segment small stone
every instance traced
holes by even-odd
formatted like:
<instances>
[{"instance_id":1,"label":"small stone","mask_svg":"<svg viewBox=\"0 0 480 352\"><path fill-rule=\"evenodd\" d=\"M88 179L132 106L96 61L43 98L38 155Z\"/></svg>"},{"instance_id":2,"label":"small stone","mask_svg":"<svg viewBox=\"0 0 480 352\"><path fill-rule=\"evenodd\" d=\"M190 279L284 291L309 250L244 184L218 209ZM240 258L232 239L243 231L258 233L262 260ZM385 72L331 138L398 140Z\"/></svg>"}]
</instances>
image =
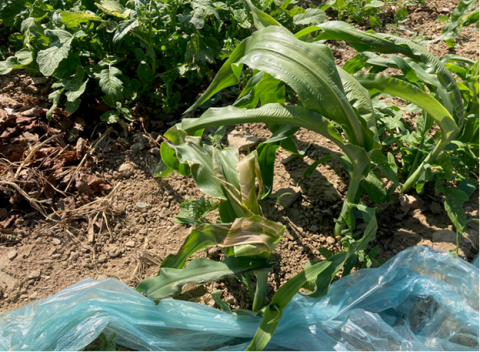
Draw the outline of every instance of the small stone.
<instances>
[{"instance_id":1,"label":"small stone","mask_svg":"<svg viewBox=\"0 0 480 352\"><path fill-rule=\"evenodd\" d=\"M35 292L28 297L28 298L33 300L37 298L38 294L39 293Z\"/></svg>"},{"instance_id":2,"label":"small stone","mask_svg":"<svg viewBox=\"0 0 480 352\"><path fill-rule=\"evenodd\" d=\"M102 264L107 262L107 258L106 256L102 254L102 255L99 256L97 260L99 264L100 263Z\"/></svg>"},{"instance_id":3,"label":"small stone","mask_svg":"<svg viewBox=\"0 0 480 352\"><path fill-rule=\"evenodd\" d=\"M431 210L433 214L440 214L442 213L442 209L441 205L435 202L432 202L430 206L430 210Z\"/></svg>"},{"instance_id":4,"label":"small stone","mask_svg":"<svg viewBox=\"0 0 480 352\"><path fill-rule=\"evenodd\" d=\"M52 241L54 245L60 245L61 243L61 241L57 238L53 238Z\"/></svg>"},{"instance_id":5,"label":"small stone","mask_svg":"<svg viewBox=\"0 0 480 352\"><path fill-rule=\"evenodd\" d=\"M126 248L127 247L134 248L135 246L135 241L129 241L125 243Z\"/></svg>"},{"instance_id":6,"label":"small stone","mask_svg":"<svg viewBox=\"0 0 480 352\"><path fill-rule=\"evenodd\" d=\"M233 146L237 148L240 152L249 150L248 149L248 148L252 149L258 142L258 139L254 136L244 131L239 131L233 130L227 137L227 139L229 146Z\"/></svg>"},{"instance_id":7,"label":"small stone","mask_svg":"<svg viewBox=\"0 0 480 352\"><path fill-rule=\"evenodd\" d=\"M309 227L309 231L315 233L319 230L317 226L315 225L313 225Z\"/></svg>"},{"instance_id":8,"label":"small stone","mask_svg":"<svg viewBox=\"0 0 480 352\"><path fill-rule=\"evenodd\" d=\"M336 241L335 242L335 238L331 237L327 237L327 244L330 245L334 245Z\"/></svg>"},{"instance_id":9,"label":"small stone","mask_svg":"<svg viewBox=\"0 0 480 352\"><path fill-rule=\"evenodd\" d=\"M144 149L146 147L143 144L139 143L135 143L131 145L130 149L133 153L137 153Z\"/></svg>"},{"instance_id":10,"label":"small stone","mask_svg":"<svg viewBox=\"0 0 480 352\"><path fill-rule=\"evenodd\" d=\"M40 278L41 275L39 271L32 271L28 276L29 279L36 279Z\"/></svg>"},{"instance_id":11,"label":"small stone","mask_svg":"<svg viewBox=\"0 0 480 352\"><path fill-rule=\"evenodd\" d=\"M118 171L122 177L127 178L133 175L134 171L135 171L133 166L129 163L124 163L119 167Z\"/></svg>"},{"instance_id":12,"label":"small stone","mask_svg":"<svg viewBox=\"0 0 480 352\"><path fill-rule=\"evenodd\" d=\"M115 258L117 257L121 254L121 250L117 247L113 246L112 248L111 246L108 252L108 254L111 258Z\"/></svg>"},{"instance_id":13,"label":"small stone","mask_svg":"<svg viewBox=\"0 0 480 352\"><path fill-rule=\"evenodd\" d=\"M104 280L108 279L108 276L103 274L101 276L100 274L97 278L97 280Z\"/></svg>"},{"instance_id":14,"label":"small stone","mask_svg":"<svg viewBox=\"0 0 480 352\"><path fill-rule=\"evenodd\" d=\"M457 237L455 232L448 230L439 230L441 231L436 231L432 236L432 241L435 242L447 242L451 243L456 244L456 237Z\"/></svg>"},{"instance_id":15,"label":"small stone","mask_svg":"<svg viewBox=\"0 0 480 352\"><path fill-rule=\"evenodd\" d=\"M276 192L277 200L280 205L283 209L287 209L288 208L298 199L301 194L301 188L299 187L290 187L288 188L284 188L280 189Z\"/></svg>"},{"instance_id":16,"label":"small stone","mask_svg":"<svg viewBox=\"0 0 480 352\"><path fill-rule=\"evenodd\" d=\"M17 251L15 250L11 250L13 251L8 252L7 256L9 260L13 260L17 255Z\"/></svg>"},{"instance_id":17,"label":"small stone","mask_svg":"<svg viewBox=\"0 0 480 352\"><path fill-rule=\"evenodd\" d=\"M53 259L57 259L61 257L61 254L60 254L56 253L58 254L54 254L50 257Z\"/></svg>"},{"instance_id":18,"label":"small stone","mask_svg":"<svg viewBox=\"0 0 480 352\"><path fill-rule=\"evenodd\" d=\"M440 12L445 13L449 13L450 11L448 8L444 7L440 9Z\"/></svg>"}]
</instances>

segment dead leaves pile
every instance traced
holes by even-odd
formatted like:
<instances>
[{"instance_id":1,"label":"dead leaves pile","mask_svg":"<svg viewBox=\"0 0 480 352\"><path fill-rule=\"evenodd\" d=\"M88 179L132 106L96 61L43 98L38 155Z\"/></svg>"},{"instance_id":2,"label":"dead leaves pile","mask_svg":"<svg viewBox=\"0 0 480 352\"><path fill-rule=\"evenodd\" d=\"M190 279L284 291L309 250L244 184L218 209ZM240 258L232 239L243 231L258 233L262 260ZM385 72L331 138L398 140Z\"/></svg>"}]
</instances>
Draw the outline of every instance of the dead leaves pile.
<instances>
[{"instance_id":1,"label":"dead leaves pile","mask_svg":"<svg viewBox=\"0 0 480 352\"><path fill-rule=\"evenodd\" d=\"M65 198L65 203L72 209L81 207L93 201L99 196L105 195L112 190L112 185L105 180L88 172L92 154L92 148L100 143L91 144L80 136L85 127L85 122L78 117L72 121L71 116L58 109L53 115L51 122L45 119L46 109L36 107L26 111L15 113L10 109L0 109L0 228L8 228L16 218L25 214L20 202L28 200L35 210L44 209L45 213L49 213L56 197ZM100 138L101 142L105 142L105 138Z\"/></svg>"}]
</instances>

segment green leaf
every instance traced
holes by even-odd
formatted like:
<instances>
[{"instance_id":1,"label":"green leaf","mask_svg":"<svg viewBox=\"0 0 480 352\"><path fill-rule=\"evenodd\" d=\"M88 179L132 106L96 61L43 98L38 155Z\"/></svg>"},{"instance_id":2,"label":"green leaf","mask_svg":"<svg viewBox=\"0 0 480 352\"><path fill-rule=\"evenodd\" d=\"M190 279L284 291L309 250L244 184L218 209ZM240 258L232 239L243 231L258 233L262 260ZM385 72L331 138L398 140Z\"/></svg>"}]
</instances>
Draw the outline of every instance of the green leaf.
<instances>
[{"instance_id":1,"label":"green leaf","mask_svg":"<svg viewBox=\"0 0 480 352\"><path fill-rule=\"evenodd\" d=\"M320 9L311 8L307 8L309 9L306 9L306 13L300 14L295 15L293 18L293 23L296 25L305 25L318 24L322 23L326 21L326 15L324 11Z\"/></svg>"},{"instance_id":2,"label":"green leaf","mask_svg":"<svg viewBox=\"0 0 480 352\"><path fill-rule=\"evenodd\" d=\"M327 259L328 260L333 254L329 249L322 247L318 249L320 250L319 251L321 255L325 257L325 259Z\"/></svg>"},{"instance_id":3,"label":"green leaf","mask_svg":"<svg viewBox=\"0 0 480 352\"><path fill-rule=\"evenodd\" d=\"M137 68L137 74L143 84L149 84L152 80L153 79L152 74L152 70L148 64L144 61L141 61Z\"/></svg>"},{"instance_id":4,"label":"green leaf","mask_svg":"<svg viewBox=\"0 0 480 352\"><path fill-rule=\"evenodd\" d=\"M473 179L465 179L460 182L458 189L462 190L469 198L474 192L478 186L478 181Z\"/></svg>"},{"instance_id":5,"label":"green leaf","mask_svg":"<svg viewBox=\"0 0 480 352\"><path fill-rule=\"evenodd\" d=\"M362 185L373 202L374 202L378 205L383 202L387 194L383 184L379 176L374 172L370 172L367 178L362 181Z\"/></svg>"},{"instance_id":6,"label":"green leaf","mask_svg":"<svg viewBox=\"0 0 480 352\"><path fill-rule=\"evenodd\" d=\"M150 299L155 300L169 297L177 295L181 292L183 286L187 284L204 284L210 282L219 280L226 277L252 271L263 270L271 271L272 267L266 260L262 259L242 258L244 257L237 258L232 256L227 258L222 262L217 262L207 259L194 259L184 269L162 268L160 271L160 276L145 279L137 286L136 290L143 293Z\"/></svg>"},{"instance_id":7,"label":"green leaf","mask_svg":"<svg viewBox=\"0 0 480 352\"><path fill-rule=\"evenodd\" d=\"M66 59L68 56L74 36L68 32L60 29L54 30L46 30L45 33L50 36L55 36L59 39L52 43L50 47L44 50L38 52L36 61L39 66L39 69L42 74L46 76L52 76L54 72L57 68L62 60Z\"/></svg>"},{"instance_id":8,"label":"green leaf","mask_svg":"<svg viewBox=\"0 0 480 352\"><path fill-rule=\"evenodd\" d=\"M88 12L76 12L63 11L61 14L62 22L66 24L68 28L78 27L81 23L84 23L90 21L102 21L102 19L98 16L92 13Z\"/></svg>"},{"instance_id":9,"label":"green leaf","mask_svg":"<svg viewBox=\"0 0 480 352\"><path fill-rule=\"evenodd\" d=\"M315 278L332 264L329 262L322 262L313 265L299 273L280 287L273 297L271 302L265 309L262 321L252 341L246 350L249 351L261 351L265 347L272 336L283 314L283 311L293 298L296 293L309 281Z\"/></svg>"},{"instance_id":10,"label":"green leaf","mask_svg":"<svg viewBox=\"0 0 480 352\"><path fill-rule=\"evenodd\" d=\"M317 166L323 163L336 158L331 156L332 155L326 155L324 156L318 160L317 160L311 165L310 165L304 173L302 177L302 179L305 179L311 176L314 171L316 170Z\"/></svg>"},{"instance_id":11,"label":"green leaf","mask_svg":"<svg viewBox=\"0 0 480 352\"><path fill-rule=\"evenodd\" d=\"M68 102L73 102L77 100L85 91L89 79L88 79L83 82L75 82L75 84L68 86L66 86L66 89L69 89L65 94L67 98Z\"/></svg>"},{"instance_id":12,"label":"green leaf","mask_svg":"<svg viewBox=\"0 0 480 352\"><path fill-rule=\"evenodd\" d=\"M175 150L171 148L168 144L162 142L160 149L162 161L167 166L180 174L184 176L191 176L191 171L189 165L181 163L176 156ZM162 168L164 171L158 177L167 177L170 173L168 169Z\"/></svg>"},{"instance_id":13,"label":"green leaf","mask_svg":"<svg viewBox=\"0 0 480 352\"><path fill-rule=\"evenodd\" d=\"M95 4L99 9L108 14L117 17L126 19L129 15L131 11L131 10L127 9L117 1L113 0L100 0L100 2Z\"/></svg>"},{"instance_id":14,"label":"green leaf","mask_svg":"<svg viewBox=\"0 0 480 352\"><path fill-rule=\"evenodd\" d=\"M409 13L407 9L408 8L401 8L395 12L394 17L394 21L397 23L402 23L408 20Z\"/></svg>"},{"instance_id":15,"label":"green leaf","mask_svg":"<svg viewBox=\"0 0 480 352\"><path fill-rule=\"evenodd\" d=\"M344 40L349 42L358 51L371 51L385 53L399 53L421 62L430 67L430 70L436 74L440 83L446 87L447 91L450 96L450 100L453 107L453 117L460 127L463 125L464 109L462 98L455 79L441 61L424 48L406 39L383 33L369 33L361 31L346 23L337 21L329 21L317 27L309 27L308 31L302 31L296 36L305 35L315 30L324 30L316 39Z\"/></svg>"},{"instance_id":16,"label":"green leaf","mask_svg":"<svg viewBox=\"0 0 480 352\"><path fill-rule=\"evenodd\" d=\"M66 112L70 114L73 114L79 108L81 101L81 99L78 99L72 102L68 101L65 104ZM68 92L67 93L68 95Z\"/></svg>"},{"instance_id":17,"label":"green leaf","mask_svg":"<svg viewBox=\"0 0 480 352\"><path fill-rule=\"evenodd\" d=\"M117 123L119 120L120 119L119 112L114 110L110 110L100 116L100 118L101 120L106 122L109 124Z\"/></svg>"},{"instance_id":18,"label":"green leaf","mask_svg":"<svg viewBox=\"0 0 480 352\"><path fill-rule=\"evenodd\" d=\"M263 71L291 86L297 93L304 107L316 112L341 124L352 143L361 146L373 144L370 140L374 136L362 133L361 123L345 94L342 80L337 70L331 50L324 45L304 42L300 41L284 27L270 26L254 33L237 47L234 52L223 66L207 90L188 111L200 105L218 91L238 82L238 71L236 67L241 68L240 64L246 64L251 68Z\"/></svg>"},{"instance_id":19,"label":"green leaf","mask_svg":"<svg viewBox=\"0 0 480 352\"><path fill-rule=\"evenodd\" d=\"M226 312L231 312L231 310L229 304L225 302L221 299L222 292L221 290L215 289L211 294L212 297L215 302L220 308L222 310Z\"/></svg>"},{"instance_id":20,"label":"green leaf","mask_svg":"<svg viewBox=\"0 0 480 352\"><path fill-rule=\"evenodd\" d=\"M185 58L186 62L190 62L199 64L203 65L207 63L215 63L215 58L220 54L221 48L216 39L212 38L202 38L199 33L194 33L191 37L190 41L188 42L185 54Z\"/></svg>"},{"instance_id":21,"label":"green leaf","mask_svg":"<svg viewBox=\"0 0 480 352\"><path fill-rule=\"evenodd\" d=\"M14 69L21 69L25 66L31 63L33 60L32 52L27 49L21 49L15 53L15 56L8 57L5 61L0 62L0 75L4 75L10 73Z\"/></svg>"},{"instance_id":22,"label":"green leaf","mask_svg":"<svg viewBox=\"0 0 480 352\"><path fill-rule=\"evenodd\" d=\"M113 37L113 43L117 43L121 41L125 35L126 35L132 30L139 26L139 23L137 19L132 19L127 21L121 22L116 31Z\"/></svg>"},{"instance_id":23,"label":"green leaf","mask_svg":"<svg viewBox=\"0 0 480 352\"><path fill-rule=\"evenodd\" d=\"M114 101L118 101L122 100L123 96L122 89L123 91L123 83L118 76L119 76L123 73L119 69L115 67L108 63L108 67L100 72L97 77L99 80L99 84L102 90L107 96L111 97Z\"/></svg>"},{"instance_id":24,"label":"green leaf","mask_svg":"<svg viewBox=\"0 0 480 352\"><path fill-rule=\"evenodd\" d=\"M206 214L218 208L218 203L211 200L208 201L207 202L203 196L198 200L190 197L186 200L180 204L180 211L175 220L175 223L184 223L192 226L197 223L206 216Z\"/></svg>"},{"instance_id":25,"label":"green leaf","mask_svg":"<svg viewBox=\"0 0 480 352\"><path fill-rule=\"evenodd\" d=\"M375 163L379 170L385 175L387 179L394 182L394 183L398 183L398 178L397 174L398 172L398 168L395 162L394 156L389 152L388 152L386 157L380 150L375 150L370 155L372 162Z\"/></svg>"},{"instance_id":26,"label":"green leaf","mask_svg":"<svg viewBox=\"0 0 480 352\"><path fill-rule=\"evenodd\" d=\"M455 188L445 187L444 191L446 198L444 205L446 211L449 217L456 229L457 233L464 234L467 221L465 213L462 206L465 201L468 201L469 197L466 193L459 189Z\"/></svg>"},{"instance_id":27,"label":"green leaf","mask_svg":"<svg viewBox=\"0 0 480 352\"><path fill-rule=\"evenodd\" d=\"M169 268L182 269L184 266L188 258L198 251L211 245L217 245L222 244L226 237L231 226L231 224L202 224L192 230L185 240L180 249L176 254L169 254L162 262L158 276L162 273L161 268Z\"/></svg>"}]
</instances>

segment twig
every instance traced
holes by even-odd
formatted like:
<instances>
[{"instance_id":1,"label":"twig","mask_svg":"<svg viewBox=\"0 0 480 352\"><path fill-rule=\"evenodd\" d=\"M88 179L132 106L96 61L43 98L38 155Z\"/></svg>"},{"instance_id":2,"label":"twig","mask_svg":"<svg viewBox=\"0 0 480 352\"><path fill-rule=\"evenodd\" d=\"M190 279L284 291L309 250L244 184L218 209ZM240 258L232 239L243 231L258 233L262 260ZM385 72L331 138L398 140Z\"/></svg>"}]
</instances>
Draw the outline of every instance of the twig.
<instances>
[{"instance_id":1,"label":"twig","mask_svg":"<svg viewBox=\"0 0 480 352\"><path fill-rule=\"evenodd\" d=\"M112 132L113 128L114 127L109 127L105 132L93 145L89 147L88 151L87 151L79 164L76 168L75 171L69 181L66 188L65 187L65 192L67 191L71 184L71 183L75 178L79 170L83 165L87 157L91 155L98 145L101 142Z\"/></svg>"},{"instance_id":2,"label":"twig","mask_svg":"<svg viewBox=\"0 0 480 352\"><path fill-rule=\"evenodd\" d=\"M47 215L44 208L39 201L36 200L32 198L16 184L11 182L5 181L0 181L0 184L7 185L8 185L16 189L25 199L29 201L33 208L34 208L40 212L44 217L47 217Z\"/></svg>"},{"instance_id":3,"label":"twig","mask_svg":"<svg viewBox=\"0 0 480 352\"><path fill-rule=\"evenodd\" d=\"M18 168L15 174L14 179L18 179L17 178L22 168L33 159L37 151L47 143L54 139L58 138L61 135L59 134L51 137L47 139L43 142L32 148L32 149L28 155L22 162Z\"/></svg>"}]
</instances>

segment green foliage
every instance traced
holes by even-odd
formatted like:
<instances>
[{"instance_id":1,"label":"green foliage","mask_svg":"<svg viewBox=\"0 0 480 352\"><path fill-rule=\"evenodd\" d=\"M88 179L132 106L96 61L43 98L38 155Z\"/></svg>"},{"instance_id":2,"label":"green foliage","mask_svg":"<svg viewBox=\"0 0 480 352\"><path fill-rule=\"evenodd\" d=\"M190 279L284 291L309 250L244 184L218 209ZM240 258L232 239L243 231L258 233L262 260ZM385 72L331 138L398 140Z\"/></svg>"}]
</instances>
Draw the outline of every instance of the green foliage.
<instances>
[{"instance_id":1,"label":"green foliage","mask_svg":"<svg viewBox=\"0 0 480 352\"><path fill-rule=\"evenodd\" d=\"M83 82L113 110L101 118L108 123L119 122L120 117L131 121L131 114L118 111L129 107L143 95L157 101L166 113L191 102L191 87L199 86L215 67L218 59L229 55L232 47L249 34L252 26L250 14L241 0L229 0L213 4L204 0L134 1L103 0L96 3L84 0L59 0L50 5L43 2L11 1L0 4L0 17L5 25L16 31L11 37L13 48L16 54L0 62L0 74L7 74L13 69L28 69L55 78L59 81L78 80L78 70L82 71ZM55 106L63 103L71 114L78 108L85 91L74 90L78 96L74 98L66 94L73 89L67 87L59 90L50 98Z\"/></svg>"},{"instance_id":2,"label":"green foliage","mask_svg":"<svg viewBox=\"0 0 480 352\"><path fill-rule=\"evenodd\" d=\"M423 3L425 1L409 0L405 1L389 0L329 0L320 6L324 10L330 8L334 10L338 13L338 19L363 25L368 23L373 27L382 27L384 23L385 12L387 12L391 6L400 7L394 14L394 20L396 24L405 22L408 18L408 11L406 7L418 4L419 3Z\"/></svg>"},{"instance_id":3,"label":"green foliage","mask_svg":"<svg viewBox=\"0 0 480 352\"><path fill-rule=\"evenodd\" d=\"M175 220L175 223L182 223L187 224L191 226L204 222L205 216L210 212L218 208L219 203L211 200L206 201L203 196L198 200L190 197L186 200L180 204L180 211Z\"/></svg>"}]
</instances>

